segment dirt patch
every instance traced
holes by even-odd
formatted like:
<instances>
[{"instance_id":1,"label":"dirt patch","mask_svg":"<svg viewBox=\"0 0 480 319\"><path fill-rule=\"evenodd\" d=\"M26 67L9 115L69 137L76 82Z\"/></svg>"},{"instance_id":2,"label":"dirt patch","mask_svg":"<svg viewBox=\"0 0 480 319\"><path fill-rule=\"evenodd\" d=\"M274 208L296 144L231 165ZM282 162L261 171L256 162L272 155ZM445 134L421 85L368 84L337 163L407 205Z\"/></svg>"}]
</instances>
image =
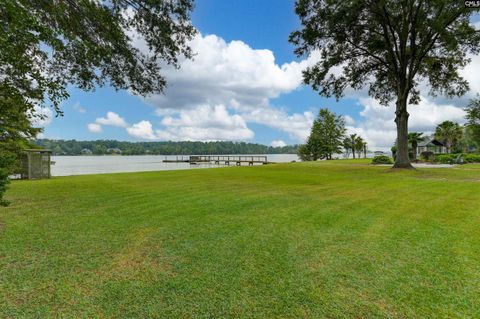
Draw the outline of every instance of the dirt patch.
<instances>
[{"instance_id":1,"label":"dirt patch","mask_svg":"<svg viewBox=\"0 0 480 319\"><path fill-rule=\"evenodd\" d=\"M105 269L104 273L107 278L119 280L127 280L149 278L168 273L169 275L173 275L173 269L170 258L164 255L161 245L156 239L151 237L152 229L144 229L132 235L132 241L119 253L114 256L108 269Z\"/></svg>"}]
</instances>

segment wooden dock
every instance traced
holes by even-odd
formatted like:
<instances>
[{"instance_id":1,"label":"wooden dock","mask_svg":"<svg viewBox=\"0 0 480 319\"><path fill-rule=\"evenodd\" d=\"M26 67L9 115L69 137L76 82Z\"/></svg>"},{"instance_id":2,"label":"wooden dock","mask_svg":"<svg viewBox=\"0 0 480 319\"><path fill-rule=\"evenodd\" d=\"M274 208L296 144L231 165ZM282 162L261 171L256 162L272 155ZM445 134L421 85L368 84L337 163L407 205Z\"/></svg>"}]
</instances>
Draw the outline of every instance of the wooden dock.
<instances>
[{"instance_id":1,"label":"wooden dock","mask_svg":"<svg viewBox=\"0 0 480 319\"><path fill-rule=\"evenodd\" d=\"M267 156L244 156L210 155L193 155L191 156L178 156L174 159L169 159L165 158L163 162L168 163L189 163L193 165L198 164L206 164L229 165L234 164L240 167L244 163L252 166L255 164L269 164Z\"/></svg>"}]
</instances>

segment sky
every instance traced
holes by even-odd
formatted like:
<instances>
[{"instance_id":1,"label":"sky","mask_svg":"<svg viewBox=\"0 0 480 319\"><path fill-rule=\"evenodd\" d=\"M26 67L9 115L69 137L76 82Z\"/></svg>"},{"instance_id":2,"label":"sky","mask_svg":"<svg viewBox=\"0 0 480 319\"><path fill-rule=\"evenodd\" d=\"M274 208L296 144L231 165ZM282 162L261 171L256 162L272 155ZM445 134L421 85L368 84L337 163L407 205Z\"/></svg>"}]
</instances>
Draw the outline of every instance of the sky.
<instances>
[{"instance_id":1,"label":"sky","mask_svg":"<svg viewBox=\"0 0 480 319\"><path fill-rule=\"evenodd\" d=\"M300 28L299 20L294 14L294 0L196 0L191 22L200 31L190 44L196 54L193 61L181 59L180 69L166 68L162 71L169 84L163 95L154 95L146 98L135 96L125 91L116 91L110 87L97 88L94 92L85 92L69 87L70 98L62 103L64 116L58 117L49 109L38 110L48 117L36 125L44 127L43 138L84 140L113 139L127 141L178 141L182 140L205 141L224 140L252 142L275 146L303 143L308 135L313 121L320 108L327 108L345 117L348 133L357 133L366 140L371 150L386 150L390 148L396 137L393 106L385 107L366 94L366 90L359 91L347 90L345 97L338 101L321 97L309 87L302 84L302 70L318 60L317 55L298 57L293 53L294 47L288 41L289 33ZM472 61L461 73L470 82L471 90L463 98L450 99L428 96L428 86L421 85L421 100L418 106L410 106L410 130L431 133L437 124L445 120L464 122L464 105L480 91L480 57L471 56Z\"/></svg>"}]
</instances>

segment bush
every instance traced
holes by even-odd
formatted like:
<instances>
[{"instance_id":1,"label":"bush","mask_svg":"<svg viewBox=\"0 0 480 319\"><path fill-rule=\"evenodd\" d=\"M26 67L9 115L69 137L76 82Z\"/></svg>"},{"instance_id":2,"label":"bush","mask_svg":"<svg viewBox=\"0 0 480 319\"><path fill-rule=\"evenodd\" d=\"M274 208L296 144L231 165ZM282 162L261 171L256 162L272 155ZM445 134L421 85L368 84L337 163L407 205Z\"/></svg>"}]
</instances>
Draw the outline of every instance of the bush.
<instances>
[{"instance_id":1,"label":"bush","mask_svg":"<svg viewBox=\"0 0 480 319\"><path fill-rule=\"evenodd\" d=\"M380 155L373 158L372 163L373 164L393 164L393 162L390 157L384 155Z\"/></svg>"},{"instance_id":2,"label":"bush","mask_svg":"<svg viewBox=\"0 0 480 319\"><path fill-rule=\"evenodd\" d=\"M440 154L435 156L435 162L445 164L451 164L472 163L480 163L480 154L468 154L461 153L457 154Z\"/></svg>"},{"instance_id":3,"label":"bush","mask_svg":"<svg viewBox=\"0 0 480 319\"><path fill-rule=\"evenodd\" d=\"M480 163L480 155L478 154L466 154L464 157L465 162L468 163Z\"/></svg>"},{"instance_id":4,"label":"bush","mask_svg":"<svg viewBox=\"0 0 480 319\"><path fill-rule=\"evenodd\" d=\"M1 149L0 152L0 206L6 206L10 203L4 199L4 195L7 189L9 182L9 177L14 171L15 166L16 158L15 154L4 149Z\"/></svg>"},{"instance_id":5,"label":"bush","mask_svg":"<svg viewBox=\"0 0 480 319\"><path fill-rule=\"evenodd\" d=\"M451 164L454 162L458 155L454 154L440 154L435 156L435 162L443 164Z\"/></svg>"},{"instance_id":6,"label":"bush","mask_svg":"<svg viewBox=\"0 0 480 319\"><path fill-rule=\"evenodd\" d=\"M420 159L426 161L430 161L434 160L435 156L435 154L433 152L429 151L425 151L420 154Z\"/></svg>"}]
</instances>

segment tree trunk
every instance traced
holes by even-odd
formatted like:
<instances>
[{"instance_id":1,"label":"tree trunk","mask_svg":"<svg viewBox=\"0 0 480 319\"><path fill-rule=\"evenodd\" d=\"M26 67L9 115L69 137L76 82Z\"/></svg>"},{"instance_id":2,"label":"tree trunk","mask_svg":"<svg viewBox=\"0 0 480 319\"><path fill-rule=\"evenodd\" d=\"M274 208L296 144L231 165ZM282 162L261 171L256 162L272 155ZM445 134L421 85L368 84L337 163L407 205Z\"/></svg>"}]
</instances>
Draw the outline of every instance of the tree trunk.
<instances>
[{"instance_id":1,"label":"tree trunk","mask_svg":"<svg viewBox=\"0 0 480 319\"><path fill-rule=\"evenodd\" d=\"M407 102L406 98L398 98L396 105L396 116L395 120L397 128L397 146L396 159L393 168L401 168L414 169L410 162L408 151L408 120L409 114L407 111Z\"/></svg>"},{"instance_id":2,"label":"tree trunk","mask_svg":"<svg viewBox=\"0 0 480 319\"><path fill-rule=\"evenodd\" d=\"M416 142L412 142L413 156L413 161L416 162L417 158L417 147L418 147Z\"/></svg>"},{"instance_id":3,"label":"tree trunk","mask_svg":"<svg viewBox=\"0 0 480 319\"><path fill-rule=\"evenodd\" d=\"M352 148L353 159L355 159L355 150Z\"/></svg>"}]
</instances>

